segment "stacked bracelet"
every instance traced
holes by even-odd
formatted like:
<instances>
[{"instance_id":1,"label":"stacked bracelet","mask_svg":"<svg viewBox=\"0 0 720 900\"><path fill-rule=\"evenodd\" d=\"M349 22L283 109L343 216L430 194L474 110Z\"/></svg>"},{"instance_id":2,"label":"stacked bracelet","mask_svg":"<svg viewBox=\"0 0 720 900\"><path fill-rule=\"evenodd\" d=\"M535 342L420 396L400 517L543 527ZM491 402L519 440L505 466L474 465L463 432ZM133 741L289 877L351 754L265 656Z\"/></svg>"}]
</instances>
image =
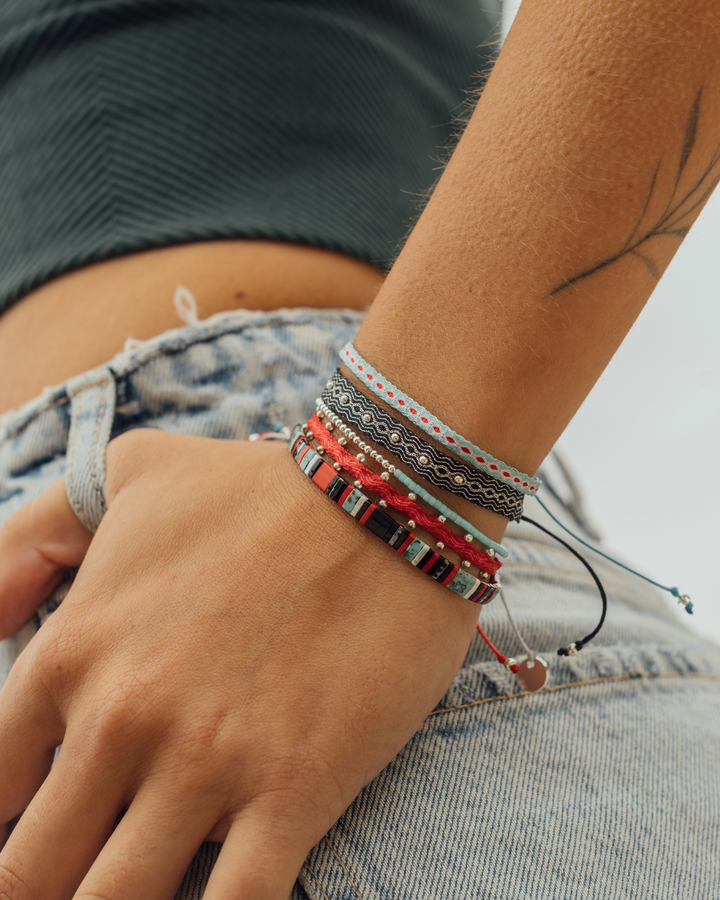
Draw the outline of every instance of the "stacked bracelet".
<instances>
[{"instance_id":1,"label":"stacked bracelet","mask_svg":"<svg viewBox=\"0 0 720 900\"><path fill-rule=\"evenodd\" d=\"M447 518L463 529L494 553L504 557L508 556L508 551L499 544L482 533L471 524L424 489L398 468L393 466L392 475L408 488L411 493L408 496L410 500L415 500L418 495L429 505L438 510L443 518L438 519L441 523ZM351 437L352 432L342 422L339 417L334 415L319 399L317 405L317 412L318 418L326 417L350 439L360 444L360 440L357 436ZM373 458L380 460L377 455Z\"/></svg>"},{"instance_id":2,"label":"stacked bracelet","mask_svg":"<svg viewBox=\"0 0 720 900\"><path fill-rule=\"evenodd\" d=\"M523 495L508 484L498 481L483 471L473 468L464 460L452 458L439 450L360 391L337 370L320 398L331 412L340 416L376 443L390 452L430 483L441 489L462 497L471 503L517 521L523 513Z\"/></svg>"},{"instance_id":3,"label":"stacked bracelet","mask_svg":"<svg viewBox=\"0 0 720 900\"><path fill-rule=\"evenodd\" d=\"M417 524L438 540L484 572L496 573L502 564L484 552L470 546L469 536L464 539L455 534L411 500L391 487L379 476L371 472L337 442L314 414L308 423L309 429L324 449L332 455L339 467L346 469L360 482L356 487L364 486L371 490L396 509L408 516L413 528Z\"/></svg>"},{"instance_id":4,"label":"stacked bracelet","mask_svg":"<svg viewBox=\"0 0 720 900\"><path fill-rule=\"evenodd\" d=\"M534 496L541 484L540 480L524 474L496 459L458 434L401 391L375 370L358 354L351 341L340 352L340 358L371 391L423 430L428 435L448 448L460 458L464 459L477 469L484 471L499 482L507 484L519 492Z\"/></svg>"},{"instance_id":5,"label":"stacked bracelet","mask_svg":"<svg viewBox=\"0 0 720 900\"><path fill-rule=\"evenodd\" d=\"M390 515L371 502L358 488L351 485L343 478L314 450L307 444L298 425L290 439L290 452L302 471L327 495L346 511L418 569L459 595L476 603L485 604L491 601L499 589L499 582L487 583L462 570L394 520Z\"/></svg>"}]
</instances>

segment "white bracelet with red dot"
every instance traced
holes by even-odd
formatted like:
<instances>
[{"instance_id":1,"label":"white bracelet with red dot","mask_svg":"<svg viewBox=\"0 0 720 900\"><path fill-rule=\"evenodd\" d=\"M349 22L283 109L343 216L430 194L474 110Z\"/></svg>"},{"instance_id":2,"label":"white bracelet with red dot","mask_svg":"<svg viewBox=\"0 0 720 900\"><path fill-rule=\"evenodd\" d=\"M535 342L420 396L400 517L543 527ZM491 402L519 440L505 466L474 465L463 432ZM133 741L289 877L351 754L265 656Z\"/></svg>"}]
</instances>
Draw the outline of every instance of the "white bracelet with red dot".
<instances>
[{"instance_id":1,"label":"white bracelet with red dot","mask_svg":"<svg viewBox=\"0 0 720 900\"><path fill-rule=\"evenodd\" d=\"M522 473L490 455L455 432L391 383L364 360L356 350L352 342L348 342L339 353L342 362L377 396L412 422L416 424L427 434L456 455L481 471L527 495L534 496L541 485L541 480Z\"/></svg>"}]
</instances>

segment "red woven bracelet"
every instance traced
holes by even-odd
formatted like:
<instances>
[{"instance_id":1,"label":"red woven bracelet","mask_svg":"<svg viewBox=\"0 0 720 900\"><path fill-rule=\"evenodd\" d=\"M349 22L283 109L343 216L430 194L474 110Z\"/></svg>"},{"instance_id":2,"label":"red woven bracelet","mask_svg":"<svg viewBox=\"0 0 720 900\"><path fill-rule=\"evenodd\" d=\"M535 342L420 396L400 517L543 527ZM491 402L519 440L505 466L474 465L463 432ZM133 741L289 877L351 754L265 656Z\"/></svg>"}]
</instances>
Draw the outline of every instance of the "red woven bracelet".
<instances>
[{"instance_id":1,"label":"red woven bracelet","mask_svg":"<svg viewBox=\"0 0 720 900\"><path fill-rule=\"evenodd\" d=\"M314 436L325 450L341 465L366 487L376 494L397 510L405 514L430 534L483 571L494 574L500 569L502 564L485 553L473 547L404 495L393 489L379 476L373 473L342 447L314 414L307 424Z\"/></svg>"}]
</instances>

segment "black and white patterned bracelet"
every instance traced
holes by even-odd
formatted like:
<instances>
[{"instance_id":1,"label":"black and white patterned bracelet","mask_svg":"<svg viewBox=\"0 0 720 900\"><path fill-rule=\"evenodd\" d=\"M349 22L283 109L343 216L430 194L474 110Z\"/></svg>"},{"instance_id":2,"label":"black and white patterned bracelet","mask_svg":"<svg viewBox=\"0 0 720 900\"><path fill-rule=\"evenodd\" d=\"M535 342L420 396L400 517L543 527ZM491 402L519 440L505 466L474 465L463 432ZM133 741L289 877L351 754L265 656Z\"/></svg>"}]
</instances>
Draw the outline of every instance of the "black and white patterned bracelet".
<instances>
[{"instance_id":1,"label":"black and white patterned bracelet","mask_svg":"<svg viewBox=\"0 0 720 900\"><path fill-rule=\"evenodd\" d=\"M477 578L448 560L374 503L356 486L350 484L308 444L299 425L291 436L289 446L291 455L301 469L327 496L410 563L436 581L464 598L483 605L491 601L501 587L496 575L490 583Z\"/></svg>"},{"instance_id":2,"label":"black and white patterned bracelet","mask_svg":"<svg viewBox=\"0 0 720 900\"><path fill-rule=\"evenodd\" d=\"M445 454L421 437L360 391L337 370L328 383L321 399L325 405L372 441L389 451L433 485L461 497L478 506L492 511L515 521L522 517L524 495L510 486Z\"/></svg>"}]
</instances>

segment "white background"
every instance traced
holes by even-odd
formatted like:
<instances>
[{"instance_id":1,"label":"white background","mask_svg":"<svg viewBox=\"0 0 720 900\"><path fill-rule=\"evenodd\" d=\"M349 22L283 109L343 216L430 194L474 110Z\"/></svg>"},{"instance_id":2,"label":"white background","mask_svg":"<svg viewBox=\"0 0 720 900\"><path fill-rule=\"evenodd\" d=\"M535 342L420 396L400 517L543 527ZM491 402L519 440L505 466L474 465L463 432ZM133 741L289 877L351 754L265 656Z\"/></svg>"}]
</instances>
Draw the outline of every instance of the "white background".
<instances>
[{"instance_id":1,"label":"white background","mask_svg":"<svg viewBox=\"0 0 720 900\"><path fill-rule=\"evenodd\" d=\"M669 600L684 623L720 643L720 372L720 193L718 189L691 230L632 331L557 445L585 487L588 510L611 548L617 549L654 579L689 593L695 605L694 616L687 616L670 596ZM504 34L519 3L507 0L503 12Z\"/></svg>"}]
</instances>

